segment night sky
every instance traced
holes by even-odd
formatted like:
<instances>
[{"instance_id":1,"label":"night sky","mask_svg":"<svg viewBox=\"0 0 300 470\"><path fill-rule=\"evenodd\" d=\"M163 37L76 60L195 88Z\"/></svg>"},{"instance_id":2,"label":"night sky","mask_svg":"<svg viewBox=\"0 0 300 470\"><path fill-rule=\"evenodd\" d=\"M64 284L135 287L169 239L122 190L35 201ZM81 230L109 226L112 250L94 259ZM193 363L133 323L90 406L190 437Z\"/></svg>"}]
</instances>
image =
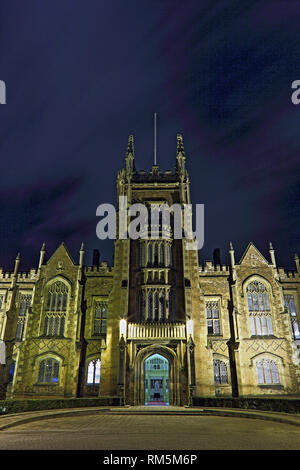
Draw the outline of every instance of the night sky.
<instances>
[{"instance_id":1,"label":"night sky","mask_svg":"<svg viewBox=\"0 0 300 470\"><path fill-rule=\"evenodd\" d=\"M157 112L157 158L161 170L174 169L176 153L176 133L183 134L191 185L192 202L205 204L205 244L199 255L201 263L212 258L213 248L220 247L222 264L229 264L228 247L232 240L238 261L251 240L269 260L269 240L273 243L278 264L294 270L294 252L300 253L300 107L291 103L291 83L300 78L300 2L291 0L219 0L125 0L0 0L0 79L7 83L7 104L0 106L0 266L12 271L16 254L21 253L21 271L37 265L41 244L46 241L47 259L63 240L77 263L81 241L86 243L86 264L91 264L93 248L99 249L102 257L112 263L113 241L99 241L96 236L96 207L102 203L116 203L116 174L124 164L128 135L134 133L136 168L149 171L153 163L153 113Z\"/></svg>"}]
</instances>

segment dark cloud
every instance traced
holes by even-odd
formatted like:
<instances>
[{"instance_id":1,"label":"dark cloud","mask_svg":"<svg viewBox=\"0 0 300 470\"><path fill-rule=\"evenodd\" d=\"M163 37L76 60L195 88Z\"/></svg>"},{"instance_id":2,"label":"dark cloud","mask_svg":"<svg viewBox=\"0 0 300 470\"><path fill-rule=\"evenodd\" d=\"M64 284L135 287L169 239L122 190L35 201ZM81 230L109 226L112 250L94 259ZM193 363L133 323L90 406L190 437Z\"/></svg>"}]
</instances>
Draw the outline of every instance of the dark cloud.
<instances>
[{"instance_id":1,"label":"dark cloud","mask_svg":"<svg viewBox=\"0 0 300 470\"><path fill-rule=\"evenodd\" d=\"M136 168L149 170L153 160L152 116L155 110L158 114L158 162L163 169L174 168L177 131L183 132L191 179L193 203L205 203L205 247L200 253L201 260L210 259L214 248L221 247L224 262L228 262L227 253L229 241L233 241L239 258L251 239L266 255L270 239L276 248L281 264L293 267L293 253L299 249L300 212L298 175L300 169L299 108L291 104L291 82L300 78L300 31L298 25L299 2L222 0L218 2L192 0L184 3L178 0L112 1L53 0L49 2L5 0L0 5L0 76L7 84L7 106L0 106L0 264L11 268L16 252L22 251L22 267L37 264L39 247L45 240L49 254L64 240L75 259L82 239L90 249L99 248L104 258L112 259L113 243L99 241L95 234L97 206L103 202L115 202L115 180L118 169L123 165L128 134L135 133Z\"/></svg>"}]
</instances>

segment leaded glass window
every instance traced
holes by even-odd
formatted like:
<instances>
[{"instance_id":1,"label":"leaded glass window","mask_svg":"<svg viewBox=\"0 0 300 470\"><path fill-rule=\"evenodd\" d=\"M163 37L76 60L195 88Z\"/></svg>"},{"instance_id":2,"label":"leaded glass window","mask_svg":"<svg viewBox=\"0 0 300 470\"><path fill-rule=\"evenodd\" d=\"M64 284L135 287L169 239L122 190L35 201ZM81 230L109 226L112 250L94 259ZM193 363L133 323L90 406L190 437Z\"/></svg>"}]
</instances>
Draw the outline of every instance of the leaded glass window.
<instances>
[{"instance_id":1,"label":"leaded glass window","mask_svg":"<svg viewBox=\"0 0 300 470\"><path fill-rule=\"evenodd\" d=\"M43 360L40 363L39 367L38 382L41 383L54 383L52 384L58 383L59 375L59 363L57 360L50 358Z\"/></svg>"},{"instance_id":2,"label":"leaded glass window","mask_svg":"<svg viewBox=\"0 0 300 470\"><path fill-rule=\"evenodd\" d=\"M100 383L100 379L101 363L99 358L93 360L89 362L88 366L87 375L87 384L90 385L96 385Z\"/></svg>"},{"instance_id":3,"label":"leaded glass window","mask_svg":"<svg viewBox=\"0 0 300 470\"><path fill-rule=\"evenodd\" d=\"M256 281L252 281L246 288L248 307L250 321L251 335L254 336L266 336L273 335L273 330L271 314L268 295L267 289L263 283Z\"/></svg>"},{"instance_id":4,"label":"leaded glass window","mask_svg":"<svg viewBox=\"0 0 300 470\"><path fill-rule=\"evenodd\" d=\"M151 266L152 264L152 245L150 242L148 245L148 254L147 252L148 256L147 258L148 264L147 262L148 266Z\"/></svg>"},{"instance_id":5,"label":"leaded glass window","mask_svg":"<svg viewBox=\"0 0 300 470\"><path fill-rule=\"evenodd\" d=\"M207 329L207 333L213 335L220 335L220 323L219 306L218 301L210 301L206 302L206 307Z\"/></svg>"},{"instance_id":6,"label":"leaded glass window","mask_svg":"<svg viewBox=\"0 0 300 470\"><path fill-rule=\"evenodd\" d=\"M160 265L163 266L164 264L164 245L162 242L160 245Z\"/></svg>"},{"instance_id":7,"label":"leaded glass window","mask_svg":"<svg viewBox=\"0 0 300 470\"><path fill-rule=\"evenodd\" d=\"M21 294L20 299L17 327L16 332L16 338L17 340L21 340L23 339L25 326L26 314L28 309L31 305L32 295L28 294Z\"/></svg>"},{"instance_id":8,"label":"leaded glass window","mask_svg":"<svg viewBox=\"0 0 300 470\"><path fill-rule=\"evenodd\" d=\"M159 254L158 249L158 243L155 243L154 246L154 266L158 266L158 258Z\"/></svg>"},{"instance_id":9,"label":"leaded glass window","mask_svg":"<svg viewBox=\"0 0 300 470\"><path fill-rule=\"evenodd\" d=\"M159 302L160 300L160 321L164 321L165 319L165 294L163 290L160 295Z\"/></svg>"},{"instance_id":10,"label":"leaded glass window","mask_svg":"<svg viewBox=\"0 0 300 470\"><path fill-rule=\"evenodd\" d=\"M95 302L94 323L94 329L93 334L96 335L105 335L106 333L107 319L107 302L102 301L98 301L96 302Z\"/></svg>"},{"instance_id":11,"label":"leaded glass window","mask_svg":"<svg viewBox=\"0 0 300 470\"><path fill-rule=\"evenodd\" d=\"M273 384L278 384L280 383L278 370L277 364L273 360L263 359L259 362L257 362L256 366L257 368L258 384L264 385Z\"/></svg>"},{"instance_id":12,"label":"leaded glass window","mask_svg":"<svg viewBox=\"0 0 300 470\"><path fill-rule=\"evenodd\" d=\"M172 258L171 245L168 243L166 246L166 266L171 266L172 262Z\"/></svg>"},{"instance_id":13,"label":"leaded glass window","mask_svg":"<svg viewBox=\"0 0 300 470\"><path fill-rule=\"evenodd\" d=\"M159 303L158 292L155 292L154 297L154 321L158 321L159 313Z\"/></svg>"},{"instance_id":14,"label":"leaded glass window","mask_svg":"<svg viewBox=\"0 0 300 470\"><path fill-rule=\"evenodd\" d=\"M44 327L43 334L47 336L63 336L64 332L65 323L67 306L68 298L68 289L67 285L60 281L57 281L50 286L48 291L46 307L46 311L44 323Z\"/></svg>"},{"instance_id":15,"label":"leaded glass window","mask_svg":"<svg viewBox=\"0 0 300 470\"><path fill-rule=\"evenodd\" d=\"M228 375L227 366L225 362L217 359L213 361L214 373L214 383L217 384L228 384Z\"/></svg>"},{"instance_id":16,"label":"leaded glass window","mask_svg":"<svg viewBox=\"0 0 300 470\"><path fill-rule=\"evenodd\" d=\"M284 296L285 302L285 306L287 309L290 316L293 334L293 337L295 340L300 339L300 333L295 304L294 296L292 295L286 295Z\"/></svg>"}]
</instances>

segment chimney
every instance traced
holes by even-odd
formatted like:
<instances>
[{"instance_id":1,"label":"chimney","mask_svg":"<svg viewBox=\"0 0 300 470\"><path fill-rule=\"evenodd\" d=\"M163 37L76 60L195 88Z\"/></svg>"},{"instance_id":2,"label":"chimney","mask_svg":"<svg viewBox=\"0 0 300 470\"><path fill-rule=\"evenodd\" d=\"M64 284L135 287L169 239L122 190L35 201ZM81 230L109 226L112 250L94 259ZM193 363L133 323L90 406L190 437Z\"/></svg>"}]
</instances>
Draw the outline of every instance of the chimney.
<instances>
[{"instance_id":1,"label":"chimney","mask_svg":"<svg viewBox=\"0 0 300 470\"><path fill-rule=\"evenodd\" d=\"M216 265L220 265L221 266L220 249L221 248L215 248L213 252L213 258L215 267Z\"/></svg>"},{"instance_id":2,"label":"chimney","mask_svg":"<svg viewBox=\"0 0 300 470\"><path fill-rule=\"evenodd\" d=\"M98 249L94 249L93 252L93 256L92 265L98 268L99 267L100 259L100 253Z\"/></svg>"}]
</instances>

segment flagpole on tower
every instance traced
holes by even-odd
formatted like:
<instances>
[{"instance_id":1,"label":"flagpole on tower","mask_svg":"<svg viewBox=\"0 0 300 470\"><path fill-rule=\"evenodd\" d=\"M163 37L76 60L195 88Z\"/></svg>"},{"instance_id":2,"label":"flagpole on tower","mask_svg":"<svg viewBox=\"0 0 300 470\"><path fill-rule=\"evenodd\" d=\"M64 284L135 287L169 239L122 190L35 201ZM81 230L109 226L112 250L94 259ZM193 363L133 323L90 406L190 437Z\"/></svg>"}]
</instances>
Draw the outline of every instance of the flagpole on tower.
<instances>
[{"instance_id":1,"label":"flagpole on tower","mask_svg":"<svg viewBox=\"0 0 300 470\"><path fill-rule=\"evenodd\" d=\"M156 166L157 161L156 148L156 111L154 114L154 165Z\"/></svg>"}]
</instances>

